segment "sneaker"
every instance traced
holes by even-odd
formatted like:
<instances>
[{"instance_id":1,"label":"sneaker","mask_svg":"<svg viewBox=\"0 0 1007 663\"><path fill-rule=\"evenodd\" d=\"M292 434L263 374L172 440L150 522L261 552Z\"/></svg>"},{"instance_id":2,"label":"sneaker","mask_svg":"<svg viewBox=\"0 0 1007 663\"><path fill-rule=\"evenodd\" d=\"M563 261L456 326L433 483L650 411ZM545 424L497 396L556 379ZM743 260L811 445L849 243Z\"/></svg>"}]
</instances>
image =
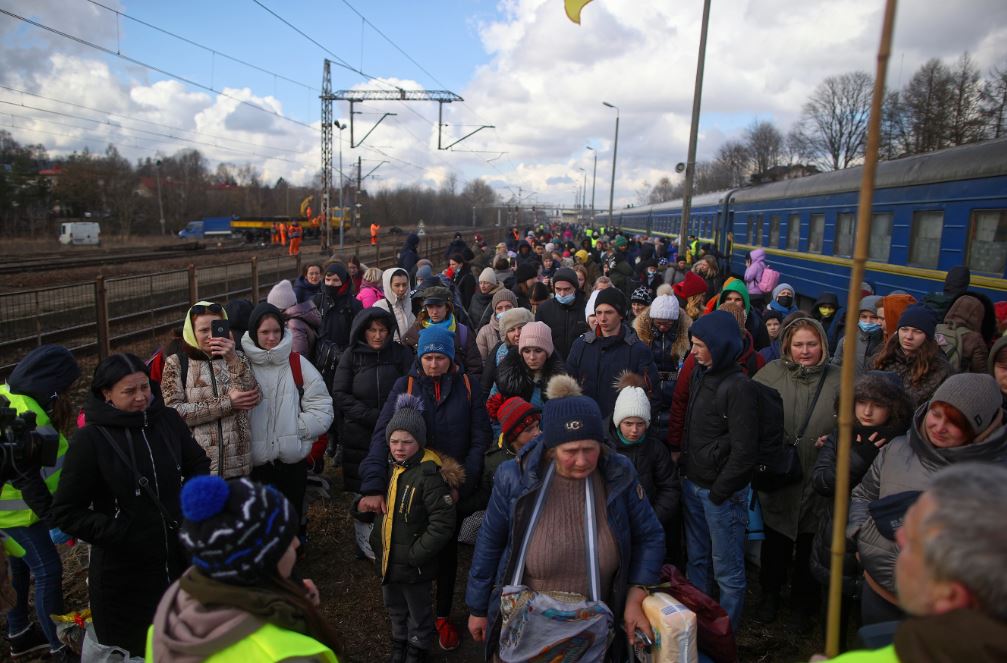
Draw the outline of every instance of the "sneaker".
<instances>
[{"instance_id":1,"label":"sneaker","mask_svg":"<svg viewBox=\"0 0 1007 663\"><path fill-rule=\"evenodd\" d=\"M20 633L9 637L11 657L15 659L29 655L49 650L50 646L48 640L40 628L36 623L32 623L29 627L25 629Z\"/></svg>"},{"instance_id":2,"label":"sneaker","mask_svg":"<svg viewBox=\"0 0 1007 663\"><path fill-rule=\"evenodd\" d=\"M80 663L80 657L71 650L71 648L67 646L63 646L58 650L51 652L48 660L53 663Z\"/></svg>"},{"instance_id":3,"label":"sneaker","mask_svg":"<svg viewBox=\"0 0 1007 663\"><path fill-rule=\"evenodd\" d=\"M460 637L456 628L451 624L447 618L438 617L435 622L435 626L438 636L439 646L446 651L452 651L456 649L460 646Z\"/></svg>"}]
</instances>

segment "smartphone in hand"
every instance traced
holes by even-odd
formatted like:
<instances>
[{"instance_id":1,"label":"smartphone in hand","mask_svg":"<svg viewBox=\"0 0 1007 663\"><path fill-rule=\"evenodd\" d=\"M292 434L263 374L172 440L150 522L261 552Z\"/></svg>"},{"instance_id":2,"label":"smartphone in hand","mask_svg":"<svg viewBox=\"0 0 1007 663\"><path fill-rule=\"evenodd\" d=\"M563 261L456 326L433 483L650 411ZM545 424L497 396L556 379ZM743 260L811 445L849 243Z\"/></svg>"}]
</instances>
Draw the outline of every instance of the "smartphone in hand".
<instances>
[{"instance_id":1,"label":"smartphone in hand","mask_svg":"<svg viewBox=\"0 0 1007 663\"><path fill-rule=\"evenodd\" d=\"M224 319L216 319L211 321L211 336L217 338L229 338L230 333L229 326L229 321Z\"/></svg>"}]
</instances>

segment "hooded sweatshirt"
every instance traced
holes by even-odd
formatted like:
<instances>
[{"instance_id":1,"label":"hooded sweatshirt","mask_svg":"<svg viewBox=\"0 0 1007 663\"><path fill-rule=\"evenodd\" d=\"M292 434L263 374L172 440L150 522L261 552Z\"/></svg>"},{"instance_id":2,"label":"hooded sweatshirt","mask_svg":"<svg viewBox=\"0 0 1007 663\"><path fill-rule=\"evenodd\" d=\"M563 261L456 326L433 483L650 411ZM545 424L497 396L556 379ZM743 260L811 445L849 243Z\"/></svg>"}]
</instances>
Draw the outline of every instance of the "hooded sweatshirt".
<instances>
[{"instance_id":1,"label":"hooded sweatshirt","mask_svg":"<svg viewBox=\"0 0 1007 663\"><path fill-rule=\"evenodd\" d=\"M956 363L952 368L957 371L961 370L976 373L986 372L988 349L980 331L985 313L985 309L981 300L969 295L962 295L952 304L945 317L943 325L938 325L935 337L939 344L945 349L942 337L958 337Z\"/></svg>"},{"instance_id":2,"label":"hooded sweatshirt","mask_svg":"<svg viewBox=\"0 0 1007 663\"><path fill-rule=\"evenodd\" d=\"M410 275L402 267L385 270L382 277L383 285L383 297L374 302L374 306L390 312L394 315L397 327L394 331L393 338L396 342L402 343L402 337L415 321L415 316L412 311L411 302L408 297L408 288L405 296L400 298L392 291L392 279L396 274L406 276L408 284Z\"/></svg>"},{"instance_id":3,"label":"hooded sweatshirt","mask_svg":"<svg viewBox=\"0 0 1007 663\"><path fill-rule=\"evenodd\" d=\"M749 294L753 296L760 296L764 294L758 284L765 268L765 251L762 249L754 249L750 254L751 263L746 269L744 276L744 280Z\"/></svg>"}]
</instances>

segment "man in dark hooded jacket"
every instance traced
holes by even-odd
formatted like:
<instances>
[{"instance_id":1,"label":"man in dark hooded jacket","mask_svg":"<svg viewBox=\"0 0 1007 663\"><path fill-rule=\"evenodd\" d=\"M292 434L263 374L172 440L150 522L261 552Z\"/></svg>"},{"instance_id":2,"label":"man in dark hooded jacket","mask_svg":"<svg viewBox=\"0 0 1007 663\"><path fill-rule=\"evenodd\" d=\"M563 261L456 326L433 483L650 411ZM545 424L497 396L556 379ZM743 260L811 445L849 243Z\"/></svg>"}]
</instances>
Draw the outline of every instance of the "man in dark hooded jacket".
<instances>
[{"instance_id":1,"label":"man in dark hooded jacket","mask_svg":"<svg viewBox=\"0 0 1007 663\"><path fill-rule=\"evenodd\" d=\"M322 291L312 299L321 316L321 323L316 344L313 363L322 375L329 388L342 352L349 346L353 319L363 308L361 302L354 297L352 285L348 271L341 262L333 261L326 265L324 274Z\"/></svg>"},{"instance_id":2,"label":"man in dark hooded jacket","mask_svg":"<svg viewBox=\"0 0 1007 663\"><path fill-rule=\"evenodd\" d=\"M741 371L736 361L743 348L736 319L729 313L717 310L702 317L690 327L693 344L692 353L698 366L691 376L683 442L682 465L685 477L682 486L685 515L689 581L709 595L711 570L720 590L720 602L729 616L734 630L739 628L746 588L744 547L748 505L749 483L758 458L758 420L756 388Z\"/></svg>"},{"instance_id":3,"label":"man in dark hooded jacket","mask_svg":"<svg viewBox=\"0 0 1007 663\"><path fill-rule=\"evenodd\" d=\"M406 238L405 242L399 253L398 262L398 267L405 269L409 274L411 279L414 274L419 257L417 249L420 238L416 233L410 233Z\"/></svg>"},{"instance_id":4,"label":"man in dark hooded jacket","mask_svg":"<svg viewBox=\"0 0 1007 663\"><path fill-rule=\"evenodd\" d=\"M562 268L557 270L553 278L554 297L539 305L536 312L536 320L546 323L550 328L556 354L565 361L575 340L588 331L584 314L585 296L579 289L577 275L572 269Z\"/></svg>"}]
</instances>

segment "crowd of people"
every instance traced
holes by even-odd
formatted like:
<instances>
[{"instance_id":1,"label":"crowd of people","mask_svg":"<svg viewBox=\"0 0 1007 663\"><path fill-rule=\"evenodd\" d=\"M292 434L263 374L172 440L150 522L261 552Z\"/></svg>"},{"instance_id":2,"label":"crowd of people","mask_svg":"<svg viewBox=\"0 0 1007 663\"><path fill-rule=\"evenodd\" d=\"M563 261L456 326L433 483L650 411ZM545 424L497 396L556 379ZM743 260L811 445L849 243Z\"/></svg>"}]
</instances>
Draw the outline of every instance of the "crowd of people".
<instances>
[{"instance_id":1,"label":"crowd of people","mask_svg":"<svg viewBox=\"0 0 1007 663\"><path fill-rule=\"evenodd\" d=\"M298 571L299 558L316 553L307 516L308 487L338 475L351 503L353 553L373 564L387 615L392 663L425 661L433 648L456 650L464 633L485 645L485 660L627 661L655 635L642 603L672 563L700 590L718 601L735 634L749 622L769 624L785 618L792 632L808 635L816 627L828 581L837 455L840 365L855 361L854 423L843 596L843 629L856 624L877 652L849 652L843 660L1003 660L1007 653L1007 540L998 519L1006 506L1007 307L972 289L966 267L950 269L942 290L917 301L906 292L877 292L865 282L858 311L845 311L834 292L807 298L773 268L763 250L751 251L743 274L730 276L729 257L691 237L684 256L665 240L564 224L512 230L496 247L457 235L443 255L421 257L417 235L407 236L395 267L383 270L339 257L305 262L302 275L273 285L264 301L198 302L189 308L175 336L147 361L116 352L98 364L79 413L68 396L81 371L67 349L45 345L24 356L0 391L20 411L60 431L57 467L29 467L3 487L0 514L15 595L6 624L14 658L48 650L56 660L75 660L49 616L64 613L58 545L74 539L90 545L88 588L91 617L82 660L98 660L107 651L159 661L224 659L337 661L341 642L318 608L325 597ZM762 595L757 608L745 611L748 578L755 575ZM971 633L939 642L941 659L919 657L941 633ZM465 585L466 623L453 603L460 575ZM471 568L460 568L458 550L473 543ZM37 621L29 619L29 580L33 578ZM849 315L858 316L855 339L843 335Z\"/></svg>"}]
</instances>

